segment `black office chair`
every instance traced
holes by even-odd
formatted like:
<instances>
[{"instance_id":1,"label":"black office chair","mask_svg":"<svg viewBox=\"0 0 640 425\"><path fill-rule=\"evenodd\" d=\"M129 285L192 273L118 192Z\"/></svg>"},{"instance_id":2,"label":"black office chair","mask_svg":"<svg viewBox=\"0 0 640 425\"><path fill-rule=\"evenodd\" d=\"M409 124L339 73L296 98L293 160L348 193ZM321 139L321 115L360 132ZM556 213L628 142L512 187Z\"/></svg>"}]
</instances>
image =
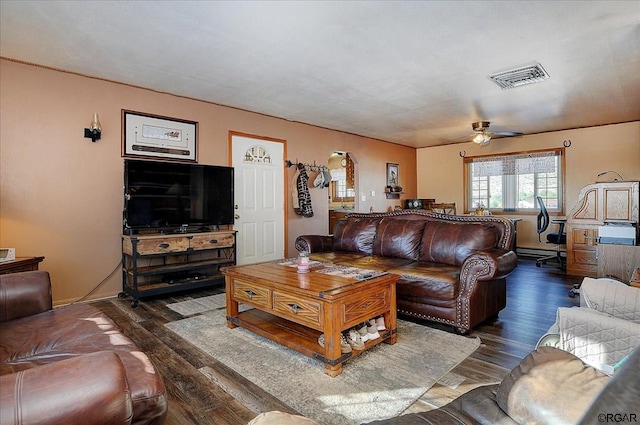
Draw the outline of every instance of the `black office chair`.
<instances>
[{"instance_id":1,"label":"black office chair","mask_svg":"<svg viewBox=\"0 0 640 425\"><path fill-rule=\"evenodd\" d=\"M546 264L548 260L556 260L563 271L565 267L565 258L562 257L560 249L561 245L566 245L566 234L564 231L565 222L560 222L558 232L547 233L546 238L548 243L556 244L556 254L539 258L536 261L536 266L540 267L542 263ZM548 212L541 197L537 195L536 199L540 208L540 211L537 217L537 230L539 241L541 241L541 234L546 231L550 223Z\"/></svg>"}]
</instances>

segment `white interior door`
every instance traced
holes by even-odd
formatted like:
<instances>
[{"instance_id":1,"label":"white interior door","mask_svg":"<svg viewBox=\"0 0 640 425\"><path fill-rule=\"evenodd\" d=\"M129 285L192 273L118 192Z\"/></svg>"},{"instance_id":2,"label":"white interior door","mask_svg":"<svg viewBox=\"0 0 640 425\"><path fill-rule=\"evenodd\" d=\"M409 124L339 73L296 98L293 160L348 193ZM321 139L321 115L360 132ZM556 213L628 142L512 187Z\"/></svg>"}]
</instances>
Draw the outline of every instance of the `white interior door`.
<instances>
[{"instance_id":1,"label":"white interior door","mask_svg":"<svg viewBox=\"0 0 640 425\"><path fill-rule=\"evenodd\" d=\"M237 232L237 255L236 262L241 265L284 258L284 141L276 141L259 137L232 134L232 165L234 169L234 190L236 214L234 227Z\"/></svg>"}]
</instances>

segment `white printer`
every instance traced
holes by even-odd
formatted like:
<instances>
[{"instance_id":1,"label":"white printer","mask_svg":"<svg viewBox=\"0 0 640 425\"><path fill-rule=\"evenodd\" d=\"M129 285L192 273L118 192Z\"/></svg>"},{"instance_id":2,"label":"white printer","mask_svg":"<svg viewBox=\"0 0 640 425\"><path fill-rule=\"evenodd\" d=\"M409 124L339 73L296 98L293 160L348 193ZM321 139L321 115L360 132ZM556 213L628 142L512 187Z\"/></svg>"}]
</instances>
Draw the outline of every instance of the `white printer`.
<instances>
[{"instance_id":1,"label":"white printer","mask_svg":"<svg viewBox=\"0 0 640 425\"><path fill-rule=\"evenodd\" d=\"M637 233L635 223L629 222L605 222L605 226L599 226L598 231L598 243L603 244L634 245L636 245L636 237Z\"/></svg>"}]
</instances>

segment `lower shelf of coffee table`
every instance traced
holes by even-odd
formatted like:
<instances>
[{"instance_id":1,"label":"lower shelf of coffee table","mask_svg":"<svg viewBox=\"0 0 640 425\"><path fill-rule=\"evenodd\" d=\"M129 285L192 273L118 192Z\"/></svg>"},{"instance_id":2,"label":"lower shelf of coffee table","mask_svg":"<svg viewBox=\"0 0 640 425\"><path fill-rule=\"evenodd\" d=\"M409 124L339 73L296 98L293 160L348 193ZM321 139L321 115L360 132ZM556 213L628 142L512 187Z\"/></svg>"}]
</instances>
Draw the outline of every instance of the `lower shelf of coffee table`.
<instances>
[{"instance_id":1,"label":"lower shelf of coffee table","mask_svg":"<svg viewBox=\"0 0 640 425\"><path fill-rule=\"evenodd\" d=\"M296 351L304 355L318 360L332 366L342 363L361 354L368 349L383 342L387 342L396 334L396 330L379 331L381 337L375 340L366 342L363 350L354 350L350 353L343 354L339 359L333 360L326 359L324 349L317 343L321 332L279 317L258 309L254 308L240 313L235 317L227 317L227 321Z\"/></svg>"}]
</instances>

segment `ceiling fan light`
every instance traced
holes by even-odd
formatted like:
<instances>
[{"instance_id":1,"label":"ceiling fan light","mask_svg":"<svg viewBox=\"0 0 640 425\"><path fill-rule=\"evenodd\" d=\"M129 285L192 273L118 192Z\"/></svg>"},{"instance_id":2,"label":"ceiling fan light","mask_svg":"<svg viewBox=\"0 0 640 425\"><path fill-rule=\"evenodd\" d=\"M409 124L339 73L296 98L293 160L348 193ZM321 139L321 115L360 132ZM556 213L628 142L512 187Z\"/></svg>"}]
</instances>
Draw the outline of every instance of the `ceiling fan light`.
<instances>
[{"instance_id":1,"label":"ceiling fan light","mask_svg":"<svg viewBox=\"0 0 640 425\"><path fill-rule=\"evenodd\" d=\"M485 141L485 137L488 137L484 134L482 133L478 133L473 137L472 141L477 144L483 144Z\"/></svg>"}]
</instances>

